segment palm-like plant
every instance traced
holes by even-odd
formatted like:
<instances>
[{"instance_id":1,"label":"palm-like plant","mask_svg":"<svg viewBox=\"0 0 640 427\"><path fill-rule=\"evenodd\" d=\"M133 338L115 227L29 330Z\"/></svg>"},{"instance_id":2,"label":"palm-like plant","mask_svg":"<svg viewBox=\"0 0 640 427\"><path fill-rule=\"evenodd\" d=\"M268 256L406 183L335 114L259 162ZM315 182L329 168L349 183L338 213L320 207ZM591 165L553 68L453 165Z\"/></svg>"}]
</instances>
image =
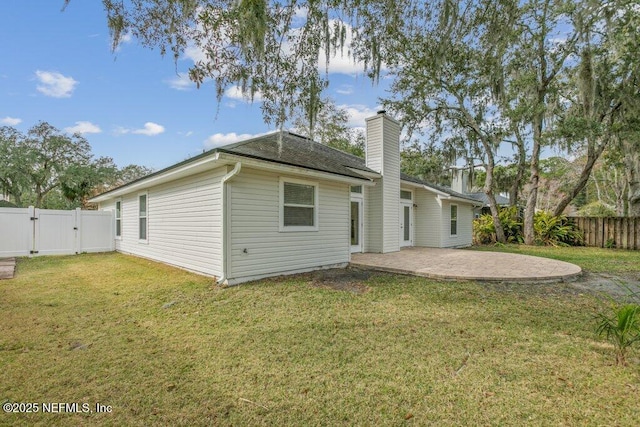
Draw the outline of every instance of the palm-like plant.
<instances>
[{"instance_id":1,"label":"palm-like plant","mask_svg":"<svg viewBox=\"0 0 640 427\"><path fill-rule=\"evenodd\" d=\"M640 305L631 303L625 304L617 304L615 303L611 306L613 314L608 316L602 313L598 315L599 323L596 332L601 336L605 334L608 340L614 344L616 351L616 363L620 365L626 365L626 355L627 351L632 344L640 340Z\"/></svg>"}]
</instances>

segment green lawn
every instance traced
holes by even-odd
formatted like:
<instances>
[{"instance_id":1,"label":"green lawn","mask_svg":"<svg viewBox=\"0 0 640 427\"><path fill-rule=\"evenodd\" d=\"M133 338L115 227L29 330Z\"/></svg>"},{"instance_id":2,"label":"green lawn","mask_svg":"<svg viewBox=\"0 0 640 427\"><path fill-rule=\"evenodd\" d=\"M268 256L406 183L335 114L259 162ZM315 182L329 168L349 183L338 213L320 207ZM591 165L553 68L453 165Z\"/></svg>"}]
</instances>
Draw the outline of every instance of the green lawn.
<instances>
[{"instance_id":1,"label":"green lawn","mask_svg":"<svg viewBox=\"0 0 640 427\"><path fill-rule=\"evenodd\" d=\"M356 293L313 286L313 274L265 281L226 289L216 288L209 279L141 259L115 254L20 259L16 279L0 282L0 367L0 402L71 402L112 405L111 414L0 414L0 425L320 425L636 425L640 415L640 353L634 349L627 367L615 366L612 347L594 336L594 315L600 303L592 296L572 291L566 284L505 286L433 281L405 276L374 274L362 284L366 292Z\"/></svg>"},{"instance_id":2,"label":"green lawn","mask_svg":"<svg viewBox=\"0 0 640 427\"><path fill-rule=\"evenodd\" d=\"M567 247L533 246L509 244L507 245L494 245L472 246L470 250L492 251L516 253L556 259L572 263L581 266L584 270L595 273L615 273L640 272L640 251L636 251L617 249L607 249L588 247Z\"/></svg>"}]
</instances>

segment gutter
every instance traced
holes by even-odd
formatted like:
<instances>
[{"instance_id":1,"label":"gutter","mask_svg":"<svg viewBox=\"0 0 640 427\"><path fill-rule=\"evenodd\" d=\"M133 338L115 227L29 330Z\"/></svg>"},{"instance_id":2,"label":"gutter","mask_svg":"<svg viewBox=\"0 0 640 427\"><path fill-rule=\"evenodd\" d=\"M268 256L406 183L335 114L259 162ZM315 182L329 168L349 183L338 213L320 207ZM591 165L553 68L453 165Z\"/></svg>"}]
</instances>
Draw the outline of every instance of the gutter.
<instances>
[{"instance_id":1,"label":"gutter","mask_svg":"<svg viewBox=\"0 0 640 427\"><path fill-rule=\"evenodd\" d=\"M226 284L227 279L229 256L230 224L230 216L228 211L230 208L230 203L228 203L228 197L227 182L239 173L243 164L239 160L232 170L222 177L221 181L222 189L222 208L221 212L222 216L221 220L222 222L222 277L218 279L218 284Z\"/></svg>"},{"instance_id":2,"label":"gutter","mask_svg":"<svg viewBox=\"0 0 640 427\"><path fill-rule=\"evenodd\" d=\"M449 195L444 196L440 194L438 194L437 198L441 200L443 200L454 201L473 205L474 206L483 206L483 204L477 201L473 201L469 199L466 199L453 196Z\"/></svg>"}]
</instances>

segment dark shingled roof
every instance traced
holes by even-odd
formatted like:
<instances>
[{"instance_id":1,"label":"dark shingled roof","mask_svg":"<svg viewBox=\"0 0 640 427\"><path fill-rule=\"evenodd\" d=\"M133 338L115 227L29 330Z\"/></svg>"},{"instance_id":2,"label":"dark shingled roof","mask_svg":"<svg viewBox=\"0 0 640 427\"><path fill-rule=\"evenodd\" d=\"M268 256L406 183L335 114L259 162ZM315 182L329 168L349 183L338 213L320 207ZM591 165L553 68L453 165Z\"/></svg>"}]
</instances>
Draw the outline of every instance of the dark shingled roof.
<instances>
[{"instance_id":1,"label":"dark shingled roof","mask_svg":"<svg viewBox=\"0 0 640 427\"><path fill-rule=\"evenodd\" d=\"M487 195L483 192L478 192L474 193L469 193L466 195L482 203L486 206L490 204ZM505 206L509 205L509 199L500 195L494 195L498 206Z\"/></svg>"},{"instance_id":2,"label":"dark shingled roof","mask_svg":"<svg viewBox=\"0 0 640 427\"><path fill-rule=\"evenodd\" d=\"M232 154L289 165L301 167L356 178L364 178L348 168L374 173L376 172L366 167L363 159L315 142L305 137L288 132L282 131L224 146L214 149L219 152Z\"/></svg>"},{"instance_id":3,"label":"dark shingled roof","mask_svg":"<svg viewBox=\"0 0 640 427\"><path fill-rule=\"evenodd\" d=\"M108 193L192 162L212 155L217 152L230 154L325 172L345 176L352 178L367 179L356 172L358 171L373 173L377 172L365 166L365 160L356 156L341 151L313 141L308 138L285 131L280 131L216 148L199 155L163 169L104 193ZM401 174L402 180L428 186L452 196L477 202L477 199L453 191L449 188L429 183L405 174Z\"/></svg>"},{"instance_id":4,"label":"dark shingled roof","mask_svg":"<svg viewBox=\"0 0 640 427\"><path fill-rule=\"evenodd\" d=\"M451 196L477 202L478 200L474 197L469 194L463 194L452 190L448 187L430 183L409 175L401 173L401 180L402 180L418 184L424 185L442 192Z\"/></svg>"}]
</instances>

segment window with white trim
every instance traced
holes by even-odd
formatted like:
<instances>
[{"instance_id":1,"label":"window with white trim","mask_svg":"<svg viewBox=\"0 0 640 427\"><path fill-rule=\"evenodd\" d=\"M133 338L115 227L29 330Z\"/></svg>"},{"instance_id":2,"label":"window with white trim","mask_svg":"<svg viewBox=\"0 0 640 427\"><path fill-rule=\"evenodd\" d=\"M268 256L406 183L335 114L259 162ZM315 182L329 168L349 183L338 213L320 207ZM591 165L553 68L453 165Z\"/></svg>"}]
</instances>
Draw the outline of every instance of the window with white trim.
<instances>
[{"instance_id":1,"label":"window with white trim","mask_svg":"<svg viewBox=\"0 0 640 427\"><path fill-rule=\"evenodd\" d=\"M457 230L458 210L458 206L456 205L451 205L450 208L450 232L451 236L456 236L457 234Z\"/></svg>"},{"instance_id":2,"label":"window with white trim","mask_svg":"<svg viewBox=\"0 0 640 427\"><path fill-rule=\"evenodd\" d=\"M115 226L116 236L117 238L121 238L122 228L122 217L121 219L122 204L121 200L116 200L115 207Z\"/></svg>"},{"instance_id":3,"label":"window with white trim","mask_svg":"<svg viewBox=\"0 0 640 427\"><path fill-rule=\"evenodd\" d=\"M281 231L310 231L317 230L318 192L318 184L310 182L290 179L280 179L280 211L281 213L280 226Z\"/></svg>"},{"instance_id":4,"label":"window with white trim","mask_svg":"<svg viewBox=\"0 0 640 427\"><path fill-rule=\"evenodd\" d=\"M143 241L147 241L148 239L148 195L145 193L139 195L138 203L139 205L139 240Z\"/></svg>"}]
</instances>

